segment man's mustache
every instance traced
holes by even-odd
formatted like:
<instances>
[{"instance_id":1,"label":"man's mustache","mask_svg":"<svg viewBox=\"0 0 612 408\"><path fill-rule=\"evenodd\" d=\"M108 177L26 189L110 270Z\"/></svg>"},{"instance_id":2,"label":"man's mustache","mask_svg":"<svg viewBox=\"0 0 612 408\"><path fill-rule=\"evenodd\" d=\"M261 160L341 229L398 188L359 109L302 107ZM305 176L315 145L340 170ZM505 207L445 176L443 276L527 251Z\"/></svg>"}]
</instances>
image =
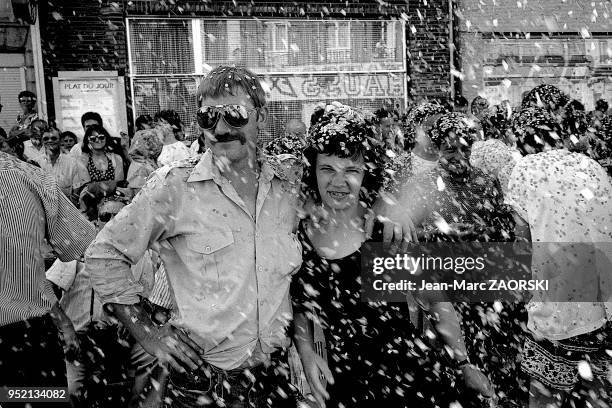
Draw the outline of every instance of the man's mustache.
<instances>
[{"instance_id":1,"label":"man's mustache","mask_svg":"<svg viewBox=\"0 0 612 408\"><path fill-rule=\"evenodd\" d=\"M226 134L220 134L222 135L217 134L213 135L213 138L212 143L224 143L233 141L237 140L241 142L241 144L245 144L246 143L246 139L243 135L237 134L228 133Z\"/></svg>"}]
</instances>

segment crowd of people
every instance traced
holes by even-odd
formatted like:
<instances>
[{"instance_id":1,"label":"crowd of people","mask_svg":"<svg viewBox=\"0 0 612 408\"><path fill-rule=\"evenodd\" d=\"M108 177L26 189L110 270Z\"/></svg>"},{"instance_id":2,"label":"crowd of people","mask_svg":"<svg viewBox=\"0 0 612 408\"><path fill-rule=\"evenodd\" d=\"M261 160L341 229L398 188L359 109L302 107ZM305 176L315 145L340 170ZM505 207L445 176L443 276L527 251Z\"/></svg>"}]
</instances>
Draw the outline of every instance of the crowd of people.
<instances>
[{"instance_id":1,"label":"crowd of people","mask_svg":"<svg viewBox=\"0 0 612 408\"><path fill-rule=\"evenodd\" d=\"M393 105L370 113L338 102L318 104L307 127L299 118L288 120L283 134L264 144L258 138L270 117L259 77L242 67L218 66L205 77L197 90L199 137L188 147L179 115L171 110L137 117L134 136L109 134L98 112L82 114L83 138L40 119L35 111L36 96L27 90L18 95L23 112L8 133L0 129L0 319L0 386L67 386L70 406L78 407L297 407L402 407L495 406L518 407L611 406L612 397L612 122L606 101L598 101L593 113L553 85L541 85L526 93L519 107L506 101L491 107L486 99L418 102L401 111ZM441 290L406 292L405 302L366 302L362 285L363 247L374 242L418 243L495 242L545 244L547 251L533 251L530 274L557 282L549 292L522 296L514 302L464 302ZM584 288L586 270L592 271L588 298L574 296ZM590 250L569 252L566 243L586 244Z\"/></svg>"}]
</instances>

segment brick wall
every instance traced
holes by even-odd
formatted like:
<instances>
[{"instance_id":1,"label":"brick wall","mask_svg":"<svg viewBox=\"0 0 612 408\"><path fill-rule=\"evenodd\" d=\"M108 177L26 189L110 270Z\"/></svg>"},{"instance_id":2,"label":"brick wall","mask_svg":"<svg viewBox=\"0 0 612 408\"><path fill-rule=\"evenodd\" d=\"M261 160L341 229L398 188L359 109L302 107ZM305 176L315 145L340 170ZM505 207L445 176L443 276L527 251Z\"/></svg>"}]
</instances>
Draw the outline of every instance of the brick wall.
<instances>
[{"instance_id":1,"label":"brick wall","mask_svg":"<svg viewBox=\"0 0 612 408\"><path fill-rule=\"evenodd\" d=\"M407 14L408 51L410 65L409 71L412 82L412 92L415 97L440 98L448 97L450 90L449 12L448 0L409 0Z\"/></svg>"},{"instance_id":2,"label":"brick wall","mask_svg":"<svg viewBox=\"0 0 612 408\"><path fill-rule=\"evenodd\" d=\"M114 10L114 13L102 14L99 0L55 0L50 2L41 2L41 37L43 44L43 61L45 72L45 82L49 116L55 111L51 78L57 76L57 71L104 70L119 71L120 74L125 73L127 66L127 47L125 33L125 26L121 10Z\"/></svg>"}]
</instances>

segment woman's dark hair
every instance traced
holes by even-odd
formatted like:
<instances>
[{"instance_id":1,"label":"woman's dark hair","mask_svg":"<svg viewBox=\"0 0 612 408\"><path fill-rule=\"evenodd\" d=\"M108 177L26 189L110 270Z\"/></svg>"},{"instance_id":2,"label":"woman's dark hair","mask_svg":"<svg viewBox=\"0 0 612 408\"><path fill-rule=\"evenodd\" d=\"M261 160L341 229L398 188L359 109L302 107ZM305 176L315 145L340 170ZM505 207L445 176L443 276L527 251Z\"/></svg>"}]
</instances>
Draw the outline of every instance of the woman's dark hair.
<instances>
[{"instance_id":1,"label":"woman's dark hair","mask_svg":"<svg viewBox=\"0 0 612 408\"><path fill-rule=\"evenodd\" d=\"M82 152L88 154L92 152L89 146L89 139L92 135L95 132L101 135L105 135L106 142L105 149L114 153L116 153L111 145L112 142L111 137L107 130L102 126L96 125L92 125L86 129L82 145Z\"/></svg>"},{"instance_id":2,"label":"woman's dark hair","mask_svg":"<svg viewBox=\"0 0 612 408\"><path fill-rule=\"evenodd\" d=\"M74 141L78 141L78 139L76 135L73 132L69 131L65 131L60 134L60 140L64 139L65 137L69 137L73 138Z\"/></svg>"},{"instance_id":3,"label":"woman's dark hair","mask_svg":"<svg viewBox=\"0 0 612 408\"><path fill-rule=\"evenodd\" d=\"M143 124L147 124L151 125L153 121L153 119L150 115L146 114L145 114L138 116L135 121L135 125L138 131L139 130L145 130L142 127Z\"/></svg>"},{"instance_id":4,"label":"woman's dark hair","mask_svg":"<svg viewBox=\"0 0 612 408\"><path fill-rule=\"evenodd\" d=\"M517 149L524 155L542 152L547 145L557 148L563 144L568 136L557 120L547 109L539 107L529 107L521 110L514 116L512 124L512 130L516 137Z\"/></svg>"},{"instance_id":5,"label":"woman's dark hair","mask_svg":"<svg viewBox=\"0 0 612 408\"><path fill-rule=\"evenodd\" d=\"M604 113L606 113L609 108L609 105L607 101L602 99L598 99L595 105L595 109Z\"/></svg>"},{"instance_id":6,"label":"woman's dark hair","mask_svg":"<svg viewBox=\"0 0 612 408\"><path fill-rule=\"evenodd\" d=\"M162 119L172 126L175 132L182 130L182 126L181 119L179 115L176 111L172 110L163 110L156 113L153 120L157 121L160 119Z\"/></svg>"},{"instance_id":7,"label":"woman's dark hair","mask_svg":"<svg viewBox=\"0 0 612 408\"><path fill-rule=\"evenodd\" d=\"M510 124L510 119L506 110L502 105L494 105L487 113L481 122L483 129L485 139L501 139L505 136Z\"/></svg>"},{"instance_id":8,"label":"woman's dark hair","mask_svg":"<svg viewBox=\"0 0 612 408\"><path fill-rule=\"evenodd\" d=\"M306 163L302 180L304 185L304 191L317 203L321 202L316 176L316 163L318 154L333 155L343 158L357 159L363 156L365 167L365 172L359 199L366 207L370 207L378 196L379 191L383 185L386 174L385 169L386 156L382 143L376 140L375 135L376 130L375 119L344 105L327 105L338 109L326 109L321 112L315 111L315 120L310 128L307 145L304 151L304 156Z\"/></svg>"}]
</instances>

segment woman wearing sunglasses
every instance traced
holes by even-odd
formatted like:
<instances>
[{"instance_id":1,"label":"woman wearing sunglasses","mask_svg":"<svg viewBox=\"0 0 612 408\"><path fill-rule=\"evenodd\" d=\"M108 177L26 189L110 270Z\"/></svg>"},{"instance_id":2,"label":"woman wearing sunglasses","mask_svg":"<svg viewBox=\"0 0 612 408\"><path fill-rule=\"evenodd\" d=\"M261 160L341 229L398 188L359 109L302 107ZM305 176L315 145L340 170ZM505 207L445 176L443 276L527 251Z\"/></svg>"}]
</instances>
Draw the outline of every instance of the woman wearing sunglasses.
<instances>
[{"instance_id":1,"label":"woman wearing sunglasses","mask_svg":"<svg viewBox=\"0 0 612 408\"><path fill-rule=\"evenodd\" d=\"M106 182L110 185L114 185L119 181L124 180L123 159L117 154L109 151L109 144L111 137L108 132L104 127L98 125L94 125L87 128L83 142L82 150L83 154L82 159L87 169L91 182Z\"/></svg>"},{"instance_id":2,"label":"woman wearing sunglasses","mask_svg":"<svg viewBox=\"0 0 612 408\"><path fill-rule=\"evenodd\" d=\"M86 129L83 141L81 160L87 171L86 187L81 195L83 201L81 207L87 210L90 217L96 217L95 210L97 206L99 198L110 195L116 190L117 183L124 180L124 162L120 155L112 152L110 146L111 138L108 132L104 127L97 125L92 125Z\"/></svg>"}]
</instances>

